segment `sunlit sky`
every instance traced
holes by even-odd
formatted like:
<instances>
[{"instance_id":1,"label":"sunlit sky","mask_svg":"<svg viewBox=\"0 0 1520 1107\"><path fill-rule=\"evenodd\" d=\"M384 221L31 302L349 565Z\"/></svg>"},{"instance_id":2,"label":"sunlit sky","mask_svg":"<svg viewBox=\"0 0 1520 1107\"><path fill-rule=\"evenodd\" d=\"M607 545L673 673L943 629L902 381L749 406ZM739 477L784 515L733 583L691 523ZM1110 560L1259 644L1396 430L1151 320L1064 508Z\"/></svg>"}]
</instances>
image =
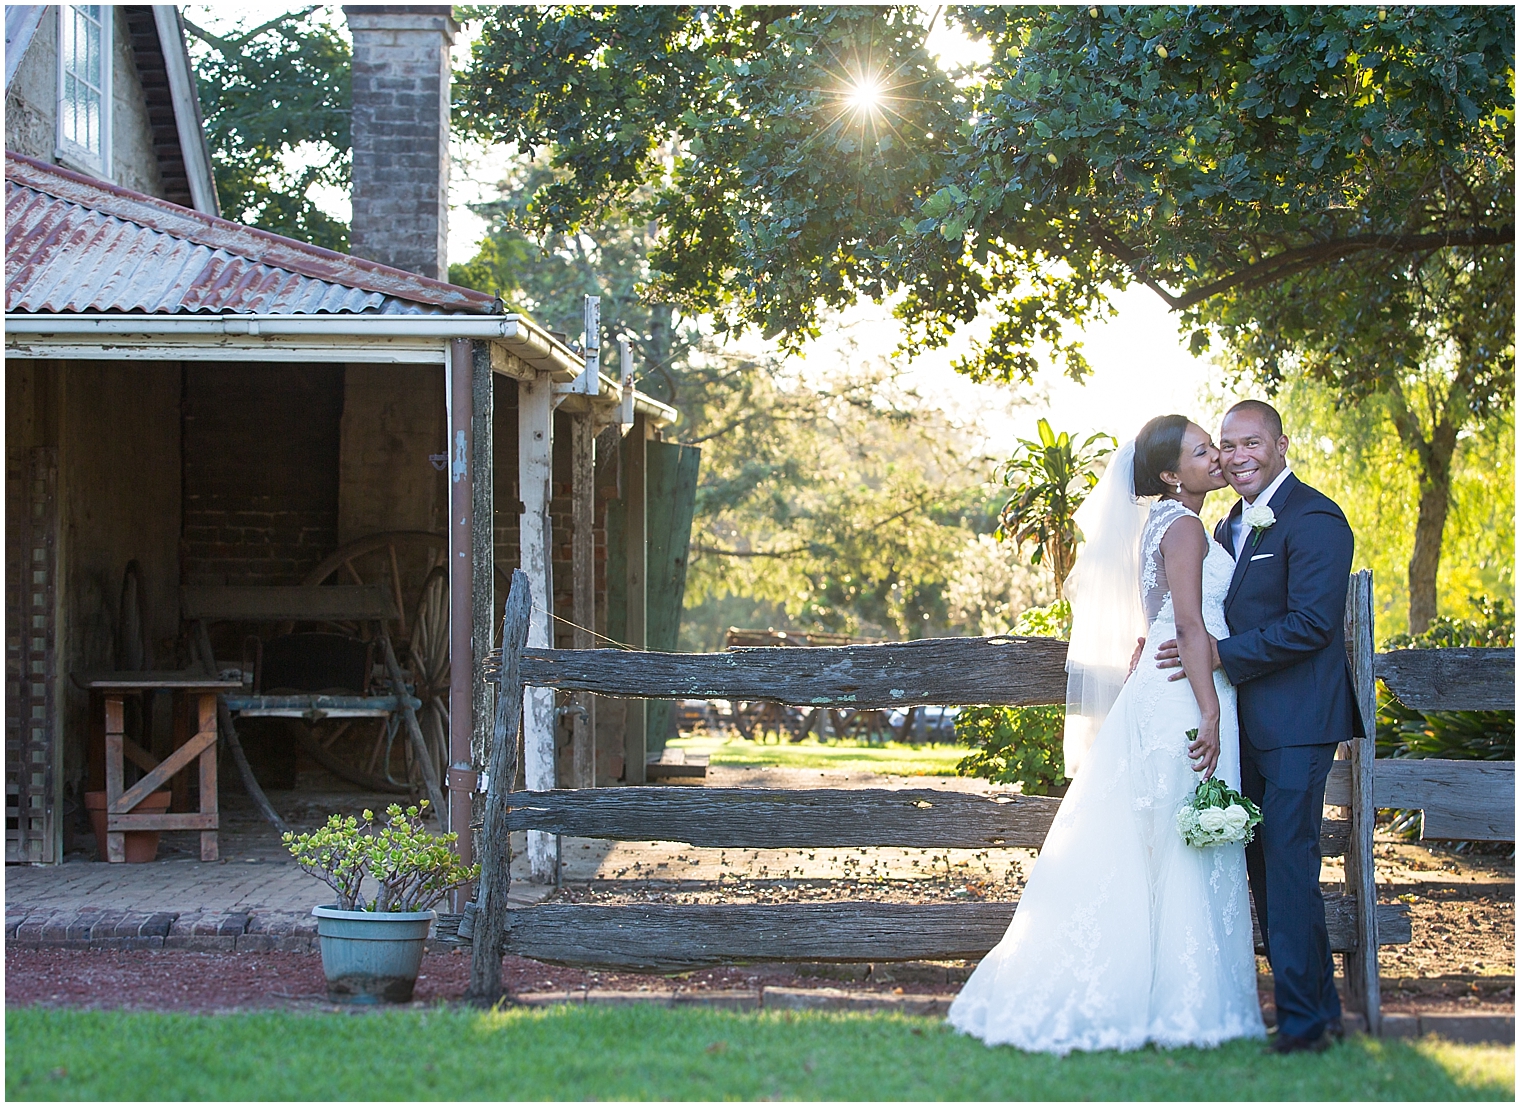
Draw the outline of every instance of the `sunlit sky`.
<instances>
[{"instance_id":1,"label":"sunlit sky","mask_svg":"<svg viewBox=\"0 0 1520 1107\"><path fill-rule=\"evenodd\" d=\"M1057 429L1084 435L1098 429L1128 438L1149 416L1176 411L1206 420L1217 416L1217 398L1207 399L1205 391L1217 372L1208 361L1191 356L1182 342L1173 317L1153 292L1137 287L1116 295L1119 316L1085 331L1084 348L1094 373L1080 386L1048 368L1033 387L976 385L950 368L975 337L985 335L992 321L982 318L958 334L947 349L924 354L902 367L909 383L967 427L969 447L1005 456L1013 438L1032 436L1039 416L1048 417ZM899 338L889 307L866 303L831 320L823 336L807 348L797 369L809 379L825 381L851 361L890 357ZM450 191L449 259L456 262L474 256L486 226L467 206L491 197L512 152L455 141ZM270 17L284 4L187 6L187 16L216 32L245 21ZM928 43L950 70L985 57L985 47L964 37L939 18ZM332 214L346 220L350 215L347 195L335 194L315 197ZM474 28L466 27L453 48L456 69L466 64ZM755 349L760 341L750 337L745 343Z\"/></svg>"}]
</instances>

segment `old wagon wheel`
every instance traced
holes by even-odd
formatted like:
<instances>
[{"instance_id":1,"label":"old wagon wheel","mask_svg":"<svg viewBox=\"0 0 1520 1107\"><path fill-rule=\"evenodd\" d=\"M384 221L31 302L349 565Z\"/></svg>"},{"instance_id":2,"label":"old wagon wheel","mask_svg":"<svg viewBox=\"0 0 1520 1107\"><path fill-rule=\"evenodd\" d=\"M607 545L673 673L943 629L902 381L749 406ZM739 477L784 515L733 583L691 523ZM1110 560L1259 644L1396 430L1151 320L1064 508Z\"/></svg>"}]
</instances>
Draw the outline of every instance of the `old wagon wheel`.
<instances>
[{"instance_id":1,"label":"old wagon wheel","mask_svg":"<svg viewBox=\"0 0 1520 1107\"><path fill-rule=\"evenodd\" d=\"M417 531L380 532L344 545L317 565L305 578L305 585L342 584L384 584L395 599L398 616L386 622L386 630L415 695L422 703L417 718L440 781L447 781L449 718L449 582L446 564L448 544L446 535ZM411 746L398 717L387 719L336 720L314 724L306 748L325 768L363 787L384 791L422 792L420 767L412 763ZM497 565L493 641L500 638L500 617L511 577ZM344 627L348 633L364 634L365 627Z\"/></svg>"}]
</instances>

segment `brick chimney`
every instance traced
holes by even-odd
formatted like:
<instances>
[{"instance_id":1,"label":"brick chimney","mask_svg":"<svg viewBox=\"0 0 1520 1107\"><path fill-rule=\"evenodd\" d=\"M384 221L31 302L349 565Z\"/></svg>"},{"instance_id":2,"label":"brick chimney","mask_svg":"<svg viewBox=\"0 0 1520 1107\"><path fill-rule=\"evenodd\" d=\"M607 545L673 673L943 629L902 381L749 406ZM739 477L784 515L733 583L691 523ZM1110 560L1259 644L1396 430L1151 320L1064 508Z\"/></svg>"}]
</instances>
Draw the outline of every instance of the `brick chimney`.
<instances>
[{"instance_id":1,"label":"brick chimney","mask_svg":"<svg viewBox=\"0 0 1520 1107\"><path fill-rule=\"evenodd\" d=\"M450 6L344 6L344 13L353 37L352 76L352 221L350 247L353 255L447 281L447 219L449 163L450 48L458 29Z\"/></svg>"}]
</instances>

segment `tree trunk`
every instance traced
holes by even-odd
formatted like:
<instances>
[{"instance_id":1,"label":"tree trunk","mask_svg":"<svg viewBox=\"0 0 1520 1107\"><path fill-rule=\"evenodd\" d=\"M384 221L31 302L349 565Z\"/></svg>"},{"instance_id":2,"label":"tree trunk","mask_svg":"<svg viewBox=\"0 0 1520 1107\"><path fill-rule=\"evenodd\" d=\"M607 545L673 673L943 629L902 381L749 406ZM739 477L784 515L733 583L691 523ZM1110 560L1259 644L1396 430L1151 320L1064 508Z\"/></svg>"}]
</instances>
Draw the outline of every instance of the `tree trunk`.
<instances>
[{"instance_id":1,"label":"tree trunk","mask_svg":"<svg viewBox=\"0 0 1520 1107\"><path fill-rule=\"evenodd\" d=\"M1393 419L1403 445L1414 454L1419 466L1419 502L1413 550L1408 569L1409 606L1408 611L1409 634L1423 634L1437 614L1437 578L1445 523L1449 512L1452 462L1457 445L1457 421L1453 419L1453 410L1461 409L1465 416L1464 391L1458 384L1448 394L1428 438L1415 415L1409 410L1401 388L1392 389Z\"/></svg>"},{"instance_id":2,"label":"tree trunk","mask_svg":"<svg viewBox=\"0 0 1520 1107\"><path fill-rule=\"evenodd\" d=\"M1450 467L1452 450L1448 449L1434 472L1422 466L1418 512L1412 553L1408 568L1409 607L1408 616L1410 634L1419 634L1425 631L1437 614L1437 578L1444 528L1450 506Z\"/></svg>"}]
</instances>

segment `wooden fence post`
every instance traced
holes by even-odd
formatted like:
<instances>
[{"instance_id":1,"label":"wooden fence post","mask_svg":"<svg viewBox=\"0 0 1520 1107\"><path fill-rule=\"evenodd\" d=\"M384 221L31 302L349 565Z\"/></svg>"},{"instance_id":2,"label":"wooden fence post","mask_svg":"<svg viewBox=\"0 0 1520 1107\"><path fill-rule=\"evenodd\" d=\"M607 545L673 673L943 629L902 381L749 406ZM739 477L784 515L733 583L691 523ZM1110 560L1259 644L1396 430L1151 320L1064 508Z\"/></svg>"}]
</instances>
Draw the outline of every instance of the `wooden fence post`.
<instances>
[{"instance_id":1,"label":"wooden fence post","mask_svg":"<svg viewBox=\"0 0 1520 1107\"><path fill-rule=\"evenodd\" d=\"M596 646L593 630L595 623L594 527L595 433L592 412L571 416L572 515L572 546L573 644L575 649L590 649ZM580 710L572 716L572 787L586 788L595 786L595 698L587 692L575 696L574 703Z\"/></svg>"},{"instance_id":2,"label":"wooden fence post","mask_svg":"<svg viewBox=\"0 0 1520 1107\"><path fill-rule=\"evenodd\" d=\"M516 753L523 708L523 687L520 664L527 639L532 604L529 579L521 569L514 570L503 617L500 681L497 688L495 720L487 769L489 776L481 842L481 867L473 928L471 973L467 998L474 1003L494 1003L502 996L501 965L507 926L511 852L508 820L509 798L517 772Z\"/></svg>"},{"instance_id":3,"label":"wooden fence post","mask_svg":"<svg viewBox=\"0 0 1520 1107\"><path fill-rule=\"evenodd\" d=\"M1366 1019L1368 1034L1380 1034L1381 1026L1376 887L1373 848L1376 809L1373 784L1376 722L1376 693L1374 673L1374 631L1371 570L1362 570L1350 576L1345 621L1346 641L1353 674L1355 700L1368 733L1351 741L1351 840L1345 856L1346 888L1357 907L1357 939L1355 951L1345 954L1345 969L1350 996L1359 1004Z\"/></svg>"}]
</instances>

